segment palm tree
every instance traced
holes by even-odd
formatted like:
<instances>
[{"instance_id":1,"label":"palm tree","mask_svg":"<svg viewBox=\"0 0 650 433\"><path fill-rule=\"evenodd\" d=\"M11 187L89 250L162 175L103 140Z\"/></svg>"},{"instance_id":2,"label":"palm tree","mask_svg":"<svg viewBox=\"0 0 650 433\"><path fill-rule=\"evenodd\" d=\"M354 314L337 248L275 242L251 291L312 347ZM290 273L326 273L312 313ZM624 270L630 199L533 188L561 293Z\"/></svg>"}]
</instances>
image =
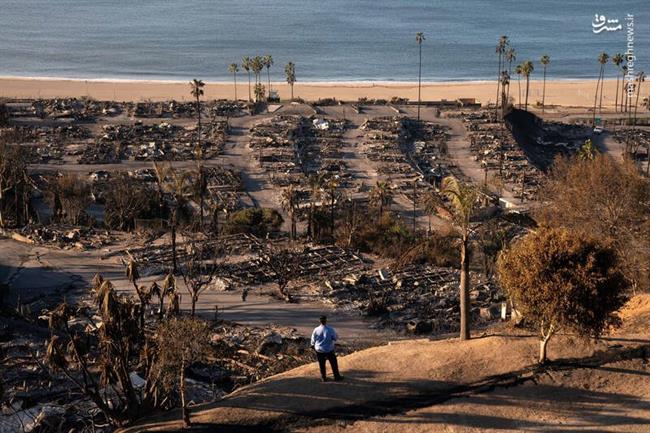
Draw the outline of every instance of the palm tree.
<instances>
[{"instance_id":1,"label":"palm tree","mask_svg":"<svg viewBox=\"0 0 650 433\"><path fill-rule=\"evenodd\" d=\"M197 121L197 147L202 148L201 139L201 107L200 98L204 93L203 87L205 86L204 82L200 80L195 79L190 82L191 91L191 95L196 99Z\"/></svg>"},{"instance_id":2,"label":"palm tree","mask_svg":"<svg viewBox=\"0 0 650 433\"><path fill-rule=\"evenodd\" d=\"M624 59L623 55L620 53L616 53L612 58L612 62L617 68L617 81L616 88L615 107L615 111L618 112L619 105L618 104L619 98L618 100L619 88L619 73L622 72L621 65L623 63Z\"/></svg>"},{"instance_id":3,"label":"palm tree","mask_svg":"<svg viewBox=\"0 0 650 433\"><path fill-rule=\"evenodd\" d=\"M236 101L238 100L237 95L237 73L239 70L239 66L235 63L231 63L228 68L229 72L233 74L234 82L234 100Z\"/></svg>"},{"instance_id":4,"label":"palm tree","mask_svg":"<svg viewBox=\"0 0 650 433\"><path fill-rule=\"evenodd\" d=\"M391 189L390 183L386 181L377 181L376 184L371 191L369 197L369 202L374 205L378 207L379 211L378 215L378 219L381 219L383 217L385 205L390 208L393 198L393 193Z\"/></svg>"},{"instance_id":5,"label":"palm tree","mask_svg":"<svg viewBox=\"0 0 650 433\"><path fill-rule=\"evenodd\" d=\"M621 73L623 77L622 81L621 98L621 112L627 111L627 91L626 93L627 86L627 82L625 78L627 74L628 69L627 65L623 65L622 67L621 65Z\"/></svg>"},{"instance_id":6,"label":"palm tree","mask_svg":"<svg viewBox=\"0 0 650 433\"><path fill-rule=\"evenodd\" d=\"M437 215L438 209L441 204L441 200L437 192L432 190L426 194L424 201L424 209L427 214L428 218L428 234L431 234L432 230L432 216Z\"/></svg>"},{"instance_id":7,"label":"palm tree","mask_svg":"<svg viewBox=\"0 0 650 433\"><path fill-rule=\"evenodd\" d=\"M544 113L545 109L545 88L546 76L547 66L550 62L550 56L549 56L545 54L541 57L540 62L543 66L543 85L542 106L542 113Z\"/></svg>"},{"instance_id":8,"label":"palm tree","mask_svg":"<svg viewBox=\"0 0 650 433\"><path fill-rule=\"evenodd\" d=\"M640 71L637 75L636 80L638 84L637 87L636 91L637 91L635 104L634 113L634 126L636 126L637 120L637 112L638 108L639 98L641 91L641 83L645 81L646 75L643 71Z\"/></svg>"},{"instance_id":9,"label":"palm tree","mask_svg":"<svg viewBox=\"0 0 650 433\"><path fill-rule=\"evenodd\" d=\"M296 224L296 216L298 204L298 193L291 183L287 188L284 189L281 195L281 205L284 210L289 214L291 222L291 226L290 239L295 240L297 235Z\"/></svg>"},{"instance_id":10,"label":"palm tree","mask_svg":"<svg viewBox=\"0 0 650 433\"><path fill-rule=\"evenodd\" d=\"M289 62L285 67L285 71L286 79L287 83L290 85L291 91L291 100L295 99L294 98L294 85L296 81L295 66L293 62Z\"/></svg>"},{"instance_id":11,"label":"palm tree","mask_svg":"<svg viewBox=\"0 0 650 433\"><path fill-rule=\"evenodd\" d=\"M420 116L421 92L421 80L422 58L422 43L425 39L423 32L416 32L416 41L418 45L419 49L419 62L418 85L418 101L417 116L419 122Z\"/></svg>"},{"instance_id":12,"label":"palm tree","mask_svg":"<svg viewBox=\"0 0 650 433\"><path fill-rule=\"evenodd\" d=\"M592 122L592 126L595 126L596 109L598 101L598 94L600 86L601 81L604 73L604 66L608 60L608 56L604 51L598 56L598 61L600 65L600 70L597 82L596 90L595 95L593 113ZM601 102L602 100L602 89L601 91Z\"/></svg>"},{"instance_id":13,"label":"palm tree","mask_svg":"<svg viewBox=\"0 0 650 433\"><path fill-rule=\"evenodd\" d=\"M518 108L521 109L521 76L523 72L522 62L516 66L515 71L518 77Z\"/></svg>"},{"instance_id":14,"label":"palm tree","mask_svg":"<svg viewBox=\"0 0 650 433\"><path fill-rule=\"evenodd\" d=\"M529 93L530 76L534 69L533 63L530 60L526 61L522 64L522 74L525 76L526 80L525 106L525 110L527 110Z\"/></svg>"},{"instance_id":15,"label":"palm tree","mask_svg":"<svg viewBox=\"0 0 650 433\"><path fill-rule=\"evenodd\" d=\"M508 44L508 36L502 35L499 39L498 43L495 50L498 55L498 63L497 86L497 93L495 107L495 117L498 116L499 98L500 92L501 78L502 62L505 51Z\"/></svg>"},{"instance_id":16,"label":"palm tree","mask_svg":"<svg viewBox=\"0 0 650 433\"><path fill-rule=\"evenodd\" d=\"M259 56L255 56L252 61L251 68L255 77L255 81L254 94L256 102L259 102L261 97L263 97L263 92L260 90L264 88L261 84L261 73L264 67L264 62L263 58Z\"/></svg>"},{"instance_id":17,"label":"palm tree","mask_svg":"<svg viewBox=\"0 0 650 433\"><path fill-rule=\"evenodd\" d=\"M599 112L602 113L602 103L603 96L604 74L604 64L606 64L609 59L609 56L605 53L603 51L599 57L599 63L601 63L602 68L601 66L600 87Z\"/></svg>"},{"instance_id":18,"label":"palm tree","mask_svg":"<svg viewBox=\"0 0 650 433\"><path fill-rule=\"evenodd\" d=\"M510 47L506 50L505 54L505 58L508 63L508 75L512 77L512 64L516 59L516 52L514 48ZM507 98L509 101L509 96L510 84L508 84L507 91Z\"/></svg>"},{"instance_id":19,"label":"palm tree","mask_svg":"<svg viewBox=\"0 0 650 433\"><path fill-rule=\"evenodd\" d=\"M249 102L253 101L252 100L251 87L251 61L250 57L247 56L242 59L242 67L248 74L248 86Z\"/></svg>"},{"instance_id":20,"label":"palm tree","mask_svg":"<svg viewBox=\"0 0 650 433\"><path fill-rule=\"evenodd\" d=\"M263 63L267 70L268 86L269 97L270 97L271 91L270 72L270 68L274 63L273 59L271 55L265 55L263 58Z\"/></svg>"},{"instance_id":21,"label":"palm tree","mask_svg":"<svg viewBox=\"0 0 650 433\"><path fill-rule=\"evenodd\" d=\"M264 61L263 57L259 56L255 56L252 60L251 64L251 68L253 72L255 78L255 82L256 84L261 82L261 80L260 75L264 67Z\"/></svg>"},{"instance_id":22,"label":"palm tree","mask_svg":"<svg viewBox=\"0 0 650 433\"><path fill-rule=\"evenodd\" d=\"M506 94L506 88L509 87L510 81L510 76L507 70L503 69L501 77L502 103L502 117L505 112L505 110L507 106L507 102L508 100Z\"/></svg>"},{"instance_id":23,"label":"palm tree","mask_svg":"<svg viewBox=\"0 0 650 433\"><path fill-rule=\"evenodd\" d=\"M461 253L460 300L460 340L466 340L470 338L470 323L469 274L469 250L470 220L474 212L476 200L478 195L476 188L470 184L462 183L453 177L448 177L443 180L442 193L450 200L454 210L454 215L455 223L461 235Z\"/></svg>"}]
</instances>

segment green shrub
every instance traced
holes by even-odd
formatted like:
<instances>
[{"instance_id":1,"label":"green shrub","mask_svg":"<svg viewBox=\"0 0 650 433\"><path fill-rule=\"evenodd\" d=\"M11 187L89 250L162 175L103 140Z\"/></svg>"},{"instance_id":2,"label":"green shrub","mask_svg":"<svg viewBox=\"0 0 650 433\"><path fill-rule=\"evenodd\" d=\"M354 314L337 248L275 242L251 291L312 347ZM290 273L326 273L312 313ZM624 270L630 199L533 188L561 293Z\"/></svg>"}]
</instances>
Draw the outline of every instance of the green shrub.
<instances>
[{"instance_id":1,"label":"green shrub","mask_svg":"<svg viewBox=\"0 0 650 433\"><path fill-rule=\"evenodd\" d=\"M224 230L226 234L246 233L258 236L265 236L270 232L278 231L283 222L283 218L276 210L267 208L247 208L235 212L231 214L225 224Z\"/></svg>"},{"instance_id":2,"label":"green shrub","mask_svg":"<svg viewBox=\"0 0 650 433\"><path fill-rule=\"evenodd\" d=\"M365 224L361 226L352 238L352 247L364 252L368 252L389 258L398 258L412 247L415 243L415 237L411 231L400 221L387 213L378 221L368 219L364 220Z\"/></svg>"}]
</instances>

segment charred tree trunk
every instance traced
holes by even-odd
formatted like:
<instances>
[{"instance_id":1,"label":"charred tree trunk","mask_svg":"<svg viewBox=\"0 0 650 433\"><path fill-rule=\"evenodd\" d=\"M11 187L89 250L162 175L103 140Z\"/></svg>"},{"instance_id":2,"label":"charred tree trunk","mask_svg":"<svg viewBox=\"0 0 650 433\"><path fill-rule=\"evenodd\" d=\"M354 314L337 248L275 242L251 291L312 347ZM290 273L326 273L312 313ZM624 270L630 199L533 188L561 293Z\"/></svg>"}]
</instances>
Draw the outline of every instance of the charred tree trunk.
<instances>
[{"instance_id":1,"label":"charred tree trunk","mask_svg":"<svg viewBox=\"0 0 650 433\"><path fill-rule=\"evenodd\" d=\"M189 408L187 406L186 398L185 375L185 356L183 355L180 368L180 372L179 387L181 400L182 412L182 416L184 424L187 427L191 425L190 414Z\"/></svg>"},{"instance_id":2,"label":"charred tree trunk","mask_svg":"<svg viewBox=\"0 0 650 433\"><path fill-rule=\"evenodd\" d=\"M177 209L174 209L172 220L171 234L172 248L172 269L174 274L176 274L178 270L177 265L177 261L176 240L176 236L177 214Z\"/></svg>"},{"instance_id":3,"label":"charred tree trunk","mask_svg":"<svg viewBox=\"0 0 650 433\"><path fill-rule=\"evenodd\" d=\"M542 323L541 332L540 348L539 359L539 363L544 365L547 361L547 345L549 340L554 333L554 328L552 324L546 333L544 330L544 326Z\"/></svg>"},{"instance_id":4,"label":"charred tree trunk","mask_svg":"<svg viewBox=\"0 0 650 433\"><path fill-rule=\"evenodd\" d=\"M469 263L468 250L469 234L466 230L462 235L461 252L461 263L460 286L460 340L466 340L470 339L470 315L469 282Z\"/></svg>"}]
</instances>

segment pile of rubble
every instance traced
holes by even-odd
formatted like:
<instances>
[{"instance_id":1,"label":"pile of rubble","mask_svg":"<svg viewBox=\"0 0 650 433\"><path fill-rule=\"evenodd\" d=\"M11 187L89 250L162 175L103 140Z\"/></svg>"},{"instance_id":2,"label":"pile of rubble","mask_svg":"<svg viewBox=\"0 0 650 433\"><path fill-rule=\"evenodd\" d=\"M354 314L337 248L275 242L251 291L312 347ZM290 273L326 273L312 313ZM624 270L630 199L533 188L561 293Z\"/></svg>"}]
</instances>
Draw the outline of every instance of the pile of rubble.
<instances>
[{"instance_id":1,"label":"pile of rubble","mask_svg":"<svg viewBox=\"0 0 650 433\"><path fill-rule=\"evenodd\" d=\"M411 157L411 161L415 169L421 174L423 178L435 185L439 185L441 180L445 177L451 174L450 167L451 163L448 158L447 153L447 143L449 139L449 134L446 128L431 122L425 122L409 121L406 125L413 140L408 151Z\"/></svg>"},{"instance_id":2,"label":"pile of rubble","mask_svg":"<svg viewBox=\"0 0 650 433\"><path fill-rule=\"evenodd\" d=\"M274 184L280 186L286 186L292 182L291 178L301 176L301 170L298 160L302 150L313 138L313 132L309 120L301 116L295 115L279 115L259 123L249 130L250 146L254 150L260 166L268 171Z\"/></svg>"},{"instance_id":3,"label":"pile of rubble","mask_svg":"<svg viewBox=\"0 0 650 433\"><path fill-rule=\"evenodd\" d=\"M340 308L350 309L360 311L367 315L379 317L384 325L400 331L421 334L442 334L456 331L459 323L459 271L451 268L439 268L426 265L418 265L398 270L382 269L374 273L347 274L344 278L327 280L322 288L322 296ZM503 296L493 284L480 282L477 275L472 275L472 289L471 294L473 322L484 323L497 319L500 313L500 306Z\"/></svg>"},{"instance_id":4,"label":"pile of rubble","mask_svg":"<svg viewBox=\"0 0 650 433\"><path fill-rule=\"evenodd\" d=\"M141 118L196 118L196 102L164 101L162 102L147 102L129 103L125 104L124 110L129 116ZM219 100L215 101L205 101L201 103L201 111L204 112L214 113L215 115L227 117L241 116L244 112L245 106L242 102L236 102L225 100Z\"/></svg>"},{"instance_id":5,"label":"pile of rubble","mask_svg":"<svg viewBox=\"0 0 650 433\"><path fill-rule=\"evenodd\" d=\"M340 149L342 136L347 127L347 121L317 117L311 119L311 133L307 135L314 138L310 140L305 140L303 145L299 150L298 158L304 174L307 176L320 172L343 177L345 170L345 166Z\"/></svg>"},{"instance_id":6,"label":"pile of rubble","mask_svg":"<svg viewBox=\"0 0 650 433\"><path fill-rule=\"evenodd\" d=\"M94 249L101 248L114 242L115 238L109 231L96 229L87 227L77 227L51 224L46 226L42 225L29 225L17 230L12 233L12 238L19 241L32 244L43 245L65 249Z\"/></svg>"},{"instance_id":7,"label":"pile of rubble","mask_svg":"<svg viewBox=\"0 0 650 433\"><path fill-rule=\"evenodd\" d=\"M123 108L121 104L109 101L97 101L87 98L80 99L72 98L64 98L62 99L36 100L32 104L34 113L37 117L55 119L71 119L79 121L93 121L96 117L106 116L111 117L119 115L123 112Z\"/></svg>"},{"instance_id":8,"label":"pile of rubble","mask_svg":"<svg viewBox=\"0 0 650 433\"><path fill-rule=\"evenodd\" d=\"M209 240L204 243L206 252L214 251L219 252L218 256L210 257L211 259L218 258L225 256L239 256L244 258L259 254L264 246L264 242L255 236L248 234L233 234ZM161 274L166 273L172 261L172 250L171 245L167 244L156 246L148 245L138 248L130 248L129 253L133 255L141 268L141 275L152 275ZM186 259L187 255L186 249L179 245L177 252L177 258L181 263Z\"/></svg>"},{"instance_id":9,"label":"pile of rubble","mask_svg":"<svg viewBox=\"0 0 650 433\"><path fill-rule=\"evenodd\" d=\"M48 126L28 127L24 126L8 128L4 128L0 133L3 136L10 142L22 146L26 151L26 158L31 163L46 163L55 162L60 163L67 157L72 157L78 152L77 146L88 141L93 136L88 128L72 124L65 124L56 126Z\"/></svg>"},{"instance_id":10,"label":"pile of rubble","mask_svg":"<svg viewBox=\"0 0 650 433\"><path fill-rule=\"evenodd\" d=\"M102 135L97 138L96 142L87 146L79 160L80 163L88 164L107 163L116 163L123 159L157 161L162 160L187 160L195 158L196 133L194 129L190 129L164 122L157 124L144 124L139 121L132 125L103 125L102 130ZM203 158L212 158L219 154L226 140L227 128L226 122L217 121L207 124L202 132L202 141L204 148Z\"/></svg>"},{"instance_id":11,"label":"pile of rubble","mask_svg":"<svg viewBox=\"0 0 650 433\"><path fill-rule=\"evenodd\" d=\"M271 328L259 328L228 323L215 327L211 342L217 357L214 361L221 367L216 369L212 366L193 367L190 371L190 376L209 383L213 383L221 389L229 392L239 387L314 361L309 339L298 335L295 329L275 327ZM337 351L341 354L349 353L350 348L345 344L337 346Z\"/></svg>"},{"instance_id":12,"label":"pile of rubble","mask_svg":"<svg viewBox=\"0 0 650 433\"><path fill-rule=\"evenodd\" d=\"M2 376L4 393L0 400L2 411L0 415L0 432L36 431L91 431L108 433L113 430L90 399L70 385L63 374L46 369L43 363L44 350L43 341L49 337L47 322L52 306L35 313L25 315L11 314L0 326L0 351L3 355ZM235 323L217 321L212 323L208 361L192 365L187 371L186 388L187 399L196 404L214 401L240 387L314 361L309 339L299 335L295 329L272 326L258 327L239 325ZM86 327L87 332L94 333L102 325L100 316L95 314L96 305L89 299L82 299L78 304L87 317L76 317L69 320L68 327ZM341 354L348 354L352 349L343 343L336 347ZM131 373L131 379L136 386L142 380L136 371ZM90 358L90 369L95 368L98 357Z\"/></svg>"},{"instance_id":13,"label":"pile of rubble","mask_svg":"<svg viewBox=\"0 0 650 433\"><path fill-rule=\"evenodd\" d=\"M390 183L395 192L407 199L401 203L411 209L414 203L418 213L424 211L427 197L432 194L437 194L435 186L439 187L443 178L451 174L453 165L446 155L449 135L446 129L434 123L428 122L418 122L405 117L378 118L366 121L361 128L366 130L364 145L368 159L376 164L379 173L390 177ZM439 201L444 202L445 198L441 196Z\"/></svg>"},{"instance_id":14,"label":"pile of rubble","mask_svg":"<svg viewBox=\"0 0 650 433\"><path fill-rule=\"evenodd\" d=\"M476 113L465 117L466 126L469 131L470 148L474 156L486 173L487 179L490 172L495 173L508 188L521 194L522 189L525 199L531 199L536 196L537 190L543 179L543 173L531 164L523 150L517 143L512 135L503 125L495 123L489 123L492 119L484 113Z\"/></svg>"},{"instance_id":15,"label":"pile of rubble","mask_svg":"<svg viewBox=\"0 0 650 433\"><path fill-rule=\"evenodd\" d=\"M225 212L232 212L241 208L241 197L244 192L243 185L240 174L231 168L223 167L212 167L205 169L208 197L213 206Z\"/></svg>"},{"instance_id":16,"label":"pile of rubble","mask_svg":"<svg viewBox=\"0 0 650 433\"><path fill-rule=\"evenodd\" d=\"M631 128L627 128L625 129L619 129L614 132L613 136L616 141L623 144L623 148L628 150L629 153L634 156L634 160L642 159L644 155L647 162L650 151L650 131L645 129Z\"/></svg>"},{"instance_id":17,"label":"pile of rubble","mask_svg":"<svg viewBox=\"0 0 650 433\"><path fill-rule=\"evenodd\" d=\"M366 130L364 144L366 157L377 164L379 173L385 175L393 176L406 175L412 175L413 171L406 159L402 148L407 142L409 137L405 126L406 118L395 117L368 119L359 129Z\"/></svg>"},{"instance_id":18,"label":"pile of rubble","mask_svg":"<svg viewBox=\"0 0 650 433\"><path fill-rule=\"evenodd\" d=\"M295 253L298 266L295 278L305 281L316 281L338 277L359 271L367 267L361 257L351 251L336 246L319 246L315 247L307 247L303 250ZM227 275L227 279L235 286L247 286L264 284L273 281L273 274L266 264L261 260L247 258L246 260L222 265L221 275Z\"/></svg>"}]
</instances>

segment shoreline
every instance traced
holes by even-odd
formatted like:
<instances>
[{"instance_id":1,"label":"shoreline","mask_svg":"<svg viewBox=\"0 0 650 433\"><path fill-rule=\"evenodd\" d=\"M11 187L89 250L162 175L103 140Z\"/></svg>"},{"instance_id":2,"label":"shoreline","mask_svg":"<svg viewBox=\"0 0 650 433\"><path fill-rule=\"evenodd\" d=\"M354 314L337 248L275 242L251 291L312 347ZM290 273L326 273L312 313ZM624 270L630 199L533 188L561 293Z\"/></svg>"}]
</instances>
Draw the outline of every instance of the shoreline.
<instances>
[{"instance_id":1,"label":"shoreline","mask_svg":"<svg viewBox=\"0 0 650 433\"><path fill-rule=\"evenodd\" d=\"M19 99L45 99L71 97L89 97L99 100L130 101L158 101L169 100L188 101L192 99L189 92L188 81L135 79L86 79L43 77L0 77L0 98ZM308 101L329 98L335 98L342 101L355 101L363 97L371 99L390 99L394 97L407 98L412 101L417 99L418 82L388 81L320 81L299 82L294 85L294 95ZM494 81L427 81L422 83L422 101L444 100L455 100L461 98L474 98L482 104L493 103L496 98L496 88ZM584 107L593 106L593 102L596 80L556 79L546 81L546 105ZM234 89L232 81L206 81L205 99L234 99ZM603 106L613 106L616 89L616 78L605 79ZM542 99L543 80L530 79L529 106ZM248 95L248 77L240 72L238 76L237 89L239 99L246 99ZM271 86L283 100L290 98L290 89L286 82L271 81ZM511 81L510 96L518 99L518 80ZM521 80L522 99L525 92L525 81Z\"/></svg>"}]
</instances>

